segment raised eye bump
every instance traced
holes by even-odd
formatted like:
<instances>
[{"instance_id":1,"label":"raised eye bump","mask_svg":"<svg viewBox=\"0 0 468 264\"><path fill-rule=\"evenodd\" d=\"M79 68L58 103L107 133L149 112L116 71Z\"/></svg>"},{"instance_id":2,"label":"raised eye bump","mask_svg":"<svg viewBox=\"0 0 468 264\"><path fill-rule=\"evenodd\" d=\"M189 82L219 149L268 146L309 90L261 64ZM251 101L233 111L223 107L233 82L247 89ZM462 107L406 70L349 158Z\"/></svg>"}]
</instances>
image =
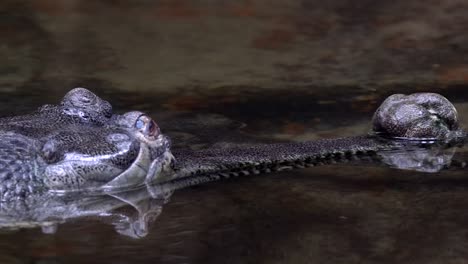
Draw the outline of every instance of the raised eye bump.
<instances>
[{"instance_id":1,"label":"raised eye bump","mask_svg":"<svg viewBox=\"0 0 468 264\"><path fill-rule=\"evenodd\" d=\"M146 136L151 138L156 137L160 134L160 131L158 126L154 120L153 120L148 116L144 114L141 114L137 119L135 123L135 128L136 128L142 133Z\"/></svg>"},{"instance_id":2,"label":"raised eye bump","mask_svg":"<svg viewBox=\"0 0 468 264\"><path fill-rule=\"evenodd\" d=\"M145 124L144 121L143 121L139 119L136 121L135 127L138 129L142 129L143 128Z\"/></svg>"},{"instance_id":3,"label":"raised eye bump","mask_svg":"<svg viewBox=\"0 0 468 264\"><path fill-rule=\"evenodd\" d=\"M112 107L110 103L100 98L95 94L88 90L84 88L75 88L67 93L64 97L61 102L61 107L69 109L76 109L73 111L81 110L87 113L95 119L106 119L112 117ZM108 121L105 120L101 122Z\"/></svg>"}]
</instances>

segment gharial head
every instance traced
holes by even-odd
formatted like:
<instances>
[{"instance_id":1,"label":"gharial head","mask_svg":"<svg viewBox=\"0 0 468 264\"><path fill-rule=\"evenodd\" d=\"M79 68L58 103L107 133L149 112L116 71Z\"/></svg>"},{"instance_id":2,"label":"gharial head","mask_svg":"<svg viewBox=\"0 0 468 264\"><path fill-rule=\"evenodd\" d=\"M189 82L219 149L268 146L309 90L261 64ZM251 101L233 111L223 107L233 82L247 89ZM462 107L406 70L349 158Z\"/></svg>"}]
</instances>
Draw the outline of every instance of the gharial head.
<instances>
[{"instance_id":1,"label":"gharial head","mask_svg":"<svg viewBox=\"0 0 468 264\"><path fill-rule=\"evenodd\" d=\"M36 115L42 123L40 128L36 127L33 131L38 131L40 146L40 156L45 164L43 174L45 184L52 190L60 191L65 190L101 189L110 190L135 187L149 181L153 182L158 180L164 172L170 170L173 162L173 157L170 151L170 140L162 134L156 122L146 114L138 111L133 111L122 114L113 114L111 105L90 91L84 88L75 88L66 94L59 105L47 105L40 108Z\"/></svg>"},{"instance_id":2,"label":"gharial head","mask_svg":"<svg viewBox=\"0 0 468 264\"><path fill-rule=\"evenodd\" d=\"M465 136L459 126L457 111L451 102L440 94L432 93L415 93L409 95L395 94L388 97L380 106L376 111L373 117L373 131L378 134L394 138L416 140L438 140L449 141L456 138Z\"/></svg>"}]
</instances>

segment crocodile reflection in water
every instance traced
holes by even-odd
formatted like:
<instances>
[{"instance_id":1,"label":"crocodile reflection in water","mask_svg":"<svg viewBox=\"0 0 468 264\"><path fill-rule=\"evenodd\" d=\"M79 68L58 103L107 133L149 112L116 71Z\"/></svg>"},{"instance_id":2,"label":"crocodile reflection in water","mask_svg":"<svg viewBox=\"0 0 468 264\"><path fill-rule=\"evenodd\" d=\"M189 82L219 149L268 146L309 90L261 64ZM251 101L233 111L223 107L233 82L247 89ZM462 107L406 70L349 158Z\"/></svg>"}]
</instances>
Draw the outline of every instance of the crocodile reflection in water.
<instances>
[{"instance_id":1,"label":"crocodile reflection in water","mask_svg":"<svg viewBox=\"0 0 468 264\"><path fill-rule=\"evenodd\" d=\"M36 201L31 201L26 206L22 201L16 200L1 203L0 216L0 229L7 230L15 230L27 228L35 228L40 227L44 233L55 233L59 225L69 220L80 218L94 218L112 224L117 232L123 235L135 238L140 238L148 235L148 224L152 222L162 212L162 207L168 200L171 193L163 192L158 185L149 185L142 188L111 194L92 195L78 192L69 193L60 195L48 193L36 197ZM126 210L118 210L124 208Z\"/></svg>"},{"instance_id":2,"label":"crocodile reflection in water","mask_svg":"<svg viewBox=\"0 0 468 264\"><path fill-rule=\"evenodd\" d=\"M422 93L408 96L396 95L389 97L374 114L374 130L379 135L371 135L297 143L287 143L211 149L199 151L179 150L172 155L168 138L161 134L155 122L143 113L135 111L120 115L113 114L111 105L84 88L78 88L69 92L59 105L46 105L29 115L0 119L0 170L1 214L7 226L9 219L16 219L16 226L21 226L18 221L26 226L35 221L46 222L102 213L136 200L126 198L133 192L139 197L137 201L146 201L149 195L160 199L176 189L226 177L267 172L344 161L355 157L389 163L396 167L417 168L414 164L401 164L394 151L404 150L407 154L428 150L418 145L442 141L442 149L447 145L464 141L465 133L458 128L456 110L448 100L438 94ZM449 164L451 156L444 153L444 158L429 159L429 171L438 169ZM68 194L72 191L99 192L101 196L68 195L60 196L56 193ZM390 140L384 136L392 138L421 139L415 144L407 140ZM129 190L147 184L150 194L140 190ZM121 232L131 234L145 233L131 228ZM91 204L96 205L95 209L89 209Z\"/></svg>"},{"instance_id":3,"label":"crocodile reflection in water","mask_svg":"<svg viewBox=\"0 0 468 264\"><path fill-rule=\"evenodd\" d=\"M44 233L55 233L59 224L78 218L94 218L112 225L118 233L134 238L145 237L149 232L149 224L157 218L162 211L163 206L169 199L174 190L183 186L183 181L171 181L160 184L150 184L137 189L105 194L91 194L84 192L71 192L58 195L54 193L45 193L32 200L26 205L23 200L13 200L0 203L0 229L12 230L41 227ZM450 164L454 149L448 149L444 146L438 145L429 146L413 146L409 149L401 150L384 151L380 153L391 161L398 160L391 164L397 166L403 164L403 169L414 169L416 164L423 166L425 171L435 172L445 168ZM453 164L452 167L465 166L462 164ZM358 162L366 162L361 158ZM367 160L373 162L376 160Z\"/></svg>"}]
</instances>

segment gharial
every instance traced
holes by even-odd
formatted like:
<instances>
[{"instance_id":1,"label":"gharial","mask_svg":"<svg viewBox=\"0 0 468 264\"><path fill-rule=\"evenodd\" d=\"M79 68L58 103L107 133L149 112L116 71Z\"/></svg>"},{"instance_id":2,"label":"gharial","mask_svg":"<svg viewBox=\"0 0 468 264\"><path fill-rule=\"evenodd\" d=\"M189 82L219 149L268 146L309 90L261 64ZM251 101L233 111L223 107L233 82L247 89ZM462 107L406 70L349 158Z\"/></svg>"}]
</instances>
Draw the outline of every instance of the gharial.
<instances>
[{"instance_id":1,"label":"gharial","mask_svg":"<svg viewBox=\"0 0 468 264\"><path fill-rule=\"evenodd\" d=\"M467 134L459 128L456 109L445 97L432 93L400 94L389 96L377 110L373 118L373 133L360 136L295 143L262 144L196 151L182 150L171 153L170 140L162 133L154 120L143 112L133 111L123 114L113 114L111 104L84 88L75 88L66 94L59 105L44 105L31 114L0 119L0 197L2 201L23 199L46 192L64 192L76 190L91 190L109 192L136 187L149 183L167 183L169 187L175 189L227 177L253 173L261 173L297 167L305 167L345 159L351 156L373 156L381 150L405 148L404 139L427 141L438 141L446 143L463 141Z\"/></svg>"}]
</instances>

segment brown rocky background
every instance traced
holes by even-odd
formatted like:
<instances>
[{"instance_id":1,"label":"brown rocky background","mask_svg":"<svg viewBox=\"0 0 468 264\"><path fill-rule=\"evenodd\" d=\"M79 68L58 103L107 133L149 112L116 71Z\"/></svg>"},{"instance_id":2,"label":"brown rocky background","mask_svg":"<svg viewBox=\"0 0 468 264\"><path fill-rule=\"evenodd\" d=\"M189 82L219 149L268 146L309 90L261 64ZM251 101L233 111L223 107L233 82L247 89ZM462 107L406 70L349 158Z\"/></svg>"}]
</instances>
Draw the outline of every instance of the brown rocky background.
<instances>
[{"instance_id":1,"label":"brown rocky background","mask_svg":"<svg viewBox=\"0 0 468 264\"><path fill-rule=\"evenodd\" d=\"M314 92L332 88L337 91L349 88L365 93L387 89L439 90L467 84L468 80L468 2L459 0L435 1L376 1L256 0L235 1L217 0L120 1L44 0L27 1L9 0L0 2L0 88L5 90L39 86L61 91L77 85L102 86L131 91L135 90L159 93L173 93L192 90L225 92L234 90L297 89Z\"/></svg>"}]
</instances>

